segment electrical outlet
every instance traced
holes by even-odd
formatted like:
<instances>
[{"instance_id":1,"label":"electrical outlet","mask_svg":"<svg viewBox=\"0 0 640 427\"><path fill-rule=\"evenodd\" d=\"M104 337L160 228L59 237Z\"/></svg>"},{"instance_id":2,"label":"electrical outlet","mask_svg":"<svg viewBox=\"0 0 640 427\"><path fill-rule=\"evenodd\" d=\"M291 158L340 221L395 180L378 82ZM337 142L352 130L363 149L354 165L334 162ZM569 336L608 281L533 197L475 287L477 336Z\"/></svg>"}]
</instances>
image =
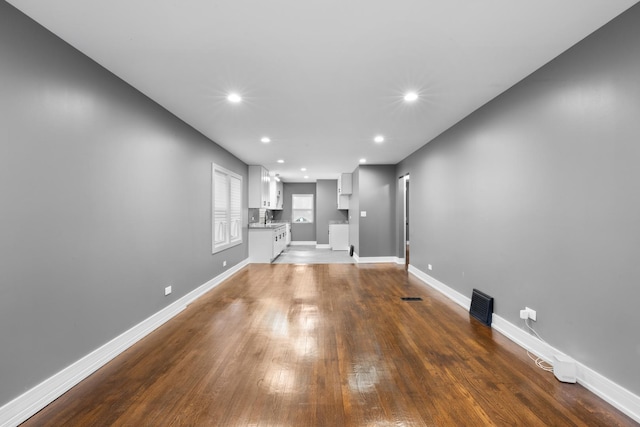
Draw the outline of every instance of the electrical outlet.
<instances>
[{"instance_id":1,"label":"electrical outlet","mask_svg":"<svg viewBox=\"0 0 640 427\"><path fill-rule=\"evenodd\" d=\"M537 319L537 315L536 311L528 307L526 307L524 308L528 311L529 317L531 320L536 321Z\"/></svg>"},{"instance_id":2,"label":"electrical outlet","mask_svg":"<svg viewBox=\"0 0 640 427\"><path fill-rule=\"evenodd\" d=\"M530 319L534 321L536 321L537 317L537 315L536 311L530 308L526 307L525 308L524 310L520 310L520 318L526 320L526 319Z\"/></svg>"},{"instance_id":3,"label":"electrical outlet","mask_svg":"<svg viewBox=\"0 0 640 427\"><path fill-rule=\"evenodd\" d=\"M223 260L223 267L226 267L227 263L226 259L224 262Z\"/></svg>"},{"instance_id":4,"label":"electrical outlet","mask_svg":"<svg viewBox=\"0 0 640 427\"><path fill-rule=\"evenodd\" d=\"M172 292L172 286L167 286L166 288L165 286L164 292L165 296L170 295Z\"/></svg>"},{"instance_id":5,"label":"electrical outlet","mask_svg":"<svg viewBox=\"0 0 640 427\"><path fill-rule=\"evenodd\" d=\"M428 264L428 270L432 271L431 270L433 269L431 264Z\"/></svg>"}]
</instances>

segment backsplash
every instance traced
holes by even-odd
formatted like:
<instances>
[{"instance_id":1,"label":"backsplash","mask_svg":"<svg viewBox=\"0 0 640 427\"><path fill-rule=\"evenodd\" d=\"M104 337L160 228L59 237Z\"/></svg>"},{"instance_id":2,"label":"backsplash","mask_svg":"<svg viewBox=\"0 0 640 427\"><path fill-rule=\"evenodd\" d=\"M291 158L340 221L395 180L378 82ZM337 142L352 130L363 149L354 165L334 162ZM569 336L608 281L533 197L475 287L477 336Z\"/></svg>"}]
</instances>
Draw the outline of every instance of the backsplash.
<instances>
[{"instance_id":1,"label":"backsplash","mask_svg":"<svg viewBox=\"0 0 640 427\"><path fill-rule=\"evenodd\" d=\"M249 208L248 210L249 224L257 223L264 224L272 221L273 217L273 214L271 210L264 209L260 208Z\"/></svg>"}]
</instances>

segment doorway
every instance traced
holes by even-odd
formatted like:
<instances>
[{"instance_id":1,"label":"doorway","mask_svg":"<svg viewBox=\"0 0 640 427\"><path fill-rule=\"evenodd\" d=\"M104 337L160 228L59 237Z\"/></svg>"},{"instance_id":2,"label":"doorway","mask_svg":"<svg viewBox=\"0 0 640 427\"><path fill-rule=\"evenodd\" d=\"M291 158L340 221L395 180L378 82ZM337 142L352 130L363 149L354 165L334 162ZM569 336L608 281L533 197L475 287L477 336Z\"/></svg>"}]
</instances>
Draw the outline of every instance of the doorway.
<instances>
[{"instance_id":1,"label":"doorway","mask_svg":"<svg viewBox=\"0 0 640 427\"><path fill-rule=\"evenodd\" d=\"M402 228L401 237L401 254L404 255L405 265L405 269L408 269L410 264L410 190L410 177L408 173L407 175L400 177L400 187L402 194L402 221L401 230Z\"/></svg>"}]
</instances>

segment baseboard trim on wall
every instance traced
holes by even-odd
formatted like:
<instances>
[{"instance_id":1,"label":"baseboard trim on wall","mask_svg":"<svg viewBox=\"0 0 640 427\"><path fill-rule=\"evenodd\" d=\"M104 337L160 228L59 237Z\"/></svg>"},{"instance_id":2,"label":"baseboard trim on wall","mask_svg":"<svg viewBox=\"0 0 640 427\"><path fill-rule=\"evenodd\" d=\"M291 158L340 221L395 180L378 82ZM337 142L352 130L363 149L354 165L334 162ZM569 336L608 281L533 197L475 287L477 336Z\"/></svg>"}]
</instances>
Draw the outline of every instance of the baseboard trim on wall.
<instances>
[{"instance_id":1,"label":"baseboard trim on wall","mask_svg":"<svg viewBox=\"0 0 640 427\"><path fill-rule=\"evenodd\" d=\"M294 246L298 245L311 246L316 246L317 242L315 241L292 241L291 240L290 245Z\"/></svg>"},{"instance_id":2,"label":"baseboard trim on wall","mask_svg":"<svg viewBox=\"0 0 640 427\"><path fill-rule=\"evenodd\" d=\"M408 270L408 272L412 274L431 287L437 290L468 311L471 304L471 298L464 295L418 269L410 264Z\"/></svg>"},{"instance_id":3,"label":"baseboard trim on wall","mask_svg":"<svg viewBox=\"0 0 640 427\"><path fill-rule=\"evenodd\" d=\"M82 358L6 404L0 408L0 426L5 427L16 426L25 421L100 368L130 347L181 312L192 302L230 277L248 264L250 260L246 259L187 294L166 307Z\"/></svg>"},{"instance_id":4,"label":"baseboard trim on wall","mask_svg":"<svg viewBox=\"0 0 640 427\"><path fill-rule=\"evenodd\" d=\"M331 248L330 244L316 244L316 249L331 249Z\"/></svg>"},{"instance_id":5,"label":"baseboard trim on wall","mask_svg":"<svg viewBox=\"0 0 640 427\"><path fill-rule=\"evenodd\" d=\"M355 253L354 252L353 257L356 263L362 263L360 264L371 263L394 263L398 264L398 258L393 256L387 257L363 257L357 256L359 255Z\"/></svg>"},{"instance_id":6,"label":"baseboard trim on wall","mask_svg":"<svg viewBox=\"0 0 640 427\"><path fill-rule=\"evenodd\" d=\"M581 363L577 361L577 382L640 424L640 397ZM494 313L492 319L492 328L499 332L523 348L535 354L550 364L553 355L566 355L552 346L538 339L531 334ZM427 285L437 290L467 310L469 309L471 300L467 297L411 265L410 264L408 271Z\"/></svg>"},{"instance_id":7,"label":"baseboard trim on wall","mask_svg":"<svg viewBox=\"0 0 640 427\"><path fill-rule=\"evenodd\" d=\"M577 382L636 421L640 423L640 397L634 394L623 387L617 384L580 362L576 361L577 369ZM554 355L566 355L559 350L535 337L524 330L516 326L499 316L494 314L492 325L493 328L525 349L541 358L551 364Z\"/></svg>"}]
</instances>

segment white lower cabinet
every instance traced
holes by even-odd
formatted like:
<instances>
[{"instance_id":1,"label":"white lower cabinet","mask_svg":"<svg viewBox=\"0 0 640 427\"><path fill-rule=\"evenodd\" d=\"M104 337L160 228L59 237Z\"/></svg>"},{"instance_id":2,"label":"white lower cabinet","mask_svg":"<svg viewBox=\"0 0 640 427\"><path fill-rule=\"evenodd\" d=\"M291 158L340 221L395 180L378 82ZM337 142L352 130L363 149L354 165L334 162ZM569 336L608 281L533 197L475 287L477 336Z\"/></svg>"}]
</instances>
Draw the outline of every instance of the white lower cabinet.
<instances>
[{"instance_id":1,"label":"white lower cabinet","mask_svg":"<svg viewBox=\"0 0 640 427\"><path fill-rule=\"evenodd\" d=\"M249 228L249 254L250 262L255 263L270 263L287 247L287 225L283 224L278 226Z\"/></svg>"},{"instance_id":2,"label":"white lower cabinet","mask_svg":"<svg viewBox=\"0 0 640 427\"><path fill-rule=\"evenodd\" d=\"M329 243L333 251L334 250L349 250L349 224L329 224Z\"/></svg>"}]
</instances>

